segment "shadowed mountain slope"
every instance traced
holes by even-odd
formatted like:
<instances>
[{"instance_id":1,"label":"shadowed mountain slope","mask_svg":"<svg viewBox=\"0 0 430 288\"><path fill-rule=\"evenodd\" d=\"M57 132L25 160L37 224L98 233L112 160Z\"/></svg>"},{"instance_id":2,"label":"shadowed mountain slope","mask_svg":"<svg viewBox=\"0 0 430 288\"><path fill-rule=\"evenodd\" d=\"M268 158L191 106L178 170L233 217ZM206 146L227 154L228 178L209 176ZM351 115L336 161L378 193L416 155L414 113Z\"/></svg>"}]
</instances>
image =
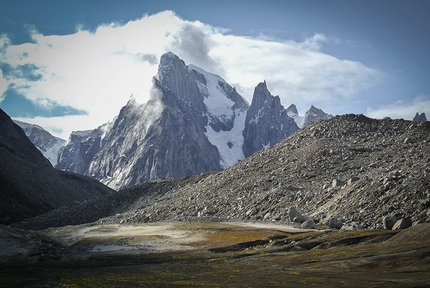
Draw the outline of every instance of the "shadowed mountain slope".
<instances>
[{"instance_id":1,"label":"shadowed mountain slope","mask_svg":"<svg viewBox=\"0 0 430 288\"><path fill-rule=\"evenodd\" d=\"M0 224L8 224L41 214L64 205L72 203L76 201L91 200L95 199L100 196L112 193L112 190L97 181L84 176L57 170L53 168L49 161L42 154L31 142L20 127L14 123L7 114L0 110L0 208Z\"/></svg>"}]
</instances>

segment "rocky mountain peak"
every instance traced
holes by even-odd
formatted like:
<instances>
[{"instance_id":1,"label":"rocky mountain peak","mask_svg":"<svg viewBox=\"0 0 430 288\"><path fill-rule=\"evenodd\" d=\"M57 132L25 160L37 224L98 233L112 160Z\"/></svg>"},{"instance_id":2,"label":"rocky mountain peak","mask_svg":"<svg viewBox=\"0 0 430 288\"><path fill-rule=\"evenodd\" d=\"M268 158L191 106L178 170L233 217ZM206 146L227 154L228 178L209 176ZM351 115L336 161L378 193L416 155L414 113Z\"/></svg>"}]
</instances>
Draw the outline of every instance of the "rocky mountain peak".
<instances>
[{"instance_id":1,"label":"rocky mountain peak","mask_svg":"<svg viewBox=\"0 0 430 288\"><path fill-rule=\"evenodd\" d=\"M310 109L305 113L304 124L304 126L308 125L308 124L317 120L325 120L329 119L333 117L333 115L325 113L324 111L312 105L311 105Z\"/></svg>"},{"instance_id":2,"label":"rocky mountain peak","mask_svg":"<svg viewBox=\"0 0 430 288\"><path fill-rule=\"evenodd\" d=\"M298 115L298 111L296 106L295 104L291 104L290 106L286 108L287 113L290 115L290 114L294 115Z\"/></svg>"},{"instance_id":3,"label":"rocky mountain peak","mask_svg":"<svg viewBox=\"0 0 430 288\"><path fill-rule=\"evenodd\" d=\"M268 89L265 81L258 84L254 91L252 103L247 113L245 123L245 128L243 132L244 138L244 142L243 149L245 157L247 157L262 149L275 144L284 139L299 129L293 118L289 117L284 107L280 102L280 98L277 96L272 96Z\"/></svg>"},{"instance_id":4,"label":"rocky mountain peak","mask_svg":"<svg viewBox=\"0 0 430 288\"><path fill-rule=\"evenodd\" d=\"M45 166L52 167L50 163L43 155L39 150L37 150L30 140L26 135L22 128L19 127L19 125L15 124L9 116L4 111L0 109L0 149L4 149L9 152L25 161L34 163Z\"/></svg>"},{"instance_id":5,"label":"rocky mountain peak","mask_svg":"<svg viewBox=\"0 0 430 288\"><path fill-rule=\"evenodd\" d=\"M201 111L206 111L206 108L203 102L203 98L197 83L196 80L205 81L204 77L201 75L196 75L197 73L189 68L185 63L185 62L172 52L167 52L161 56L157 75L154 77L158 80L157 84L163 89L169 90L177 97L191 107Z\"/></svg>"},{"instance_id":6,"label":"rocky mountain peak","mask_svg":"<svg viewBox=\"0 0 430 288\"><path fill-rule=\"evenodd\" d=\"M427 119L424 112L420 114L417 112L413 119L414 122L423 122L427 121Z\"/></svg>"},{"instance_id":7,"label":"rocky mountain peak","mask_svg":"<svg viewBox=\"0 0 430 288\"><path fill-rule=\"evenodd\" d=\"M266 81L262 81L264 82L261 82L255 87L251 105L254 105L254 107L263 107L268 100L274 101L274 95L273 97L267 87Z\"/></svg>"}]
</instances>

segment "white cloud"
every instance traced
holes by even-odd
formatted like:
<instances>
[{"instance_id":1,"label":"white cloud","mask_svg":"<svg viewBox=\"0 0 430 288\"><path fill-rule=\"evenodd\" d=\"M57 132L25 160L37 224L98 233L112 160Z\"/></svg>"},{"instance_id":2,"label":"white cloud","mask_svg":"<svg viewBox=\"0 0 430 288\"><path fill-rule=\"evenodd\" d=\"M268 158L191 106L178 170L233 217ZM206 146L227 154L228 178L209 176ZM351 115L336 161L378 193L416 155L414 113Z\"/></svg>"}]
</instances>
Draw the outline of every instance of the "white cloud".
<instances>
[{"instance_id":1,"label":"white cloud","mask_svg":"<svg viewBox=\"0 0 430 288\"><path fill-rule=\"evenodd\" d=\"M374 118L380 118L389 117L395 119L402 118L408 120L412 120L416 113L425 113L427 118L429 119L430 113L430 95L423 94L416 97L411 101L399 101L385 105L375 108L367 108L367 116Z\"/></svg>"},{"instance_id":2,"label":"white cloud","mask_svg":"<svg viewBox=\"0 0 430 288\"><path fill-rule=\"evenodd\" d=\"M198 21L192 22L181 19L170 10L153 15L145 15L141 19L133 20L123 25L115 24L105 24L98 27L93 33L78 27L76 33L68 35L43 35L34 30L30 31L33 42L13 46L8 39L2 36L0 40L1 60L16 68L22 65L33 65L38 68L32 72L43 77L34 81L11 75L1 78L24 96L40 105L44 105L42 99L49 99L51 103L56 103L87 111L88 115L62 117L44 119L40 117L30 120L45 127L55 124L56 128L50 131L63 129L61 136L67 135L72 130L94 128L113 118L126 103L132 93L139 102L147 101L152 83L152 77L156 74L159 57L169 50L181 57L188 64L192 63L214 73L218 73L230 83L235 86L244 97L251 101L254 88L259 82L266 80L272 93L281 97L282 103L286 106L293 102L298 106L319 105L323 103L336 103L348 99L377 82L382 77L381 73L358 62L344 60L319 52L321 43L329 41L324 35L316 34L302 42L269 40L261 36L254 38L231 35L229 31L202 23Z\"/></svg>"},{"instance_id":3,"label":"white cloud","mask_svg":"<svg viewBox=\"0 0 430 288\"><path fill-rule=\"evenodd\" d=\"M3 73L1 69L0 70L0 103L4 98L4 93L8 88L8 84L6 80L6 79L3 78Z\"/></svg>"}]
</instances>

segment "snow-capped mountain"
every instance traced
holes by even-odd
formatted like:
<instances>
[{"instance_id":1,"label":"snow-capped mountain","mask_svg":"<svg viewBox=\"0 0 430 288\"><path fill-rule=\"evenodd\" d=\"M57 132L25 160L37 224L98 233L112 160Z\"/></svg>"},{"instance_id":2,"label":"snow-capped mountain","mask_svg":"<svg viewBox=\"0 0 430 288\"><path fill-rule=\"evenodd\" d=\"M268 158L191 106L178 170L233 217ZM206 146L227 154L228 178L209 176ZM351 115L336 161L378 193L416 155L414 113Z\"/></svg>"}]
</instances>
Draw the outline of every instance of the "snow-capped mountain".
<instances>
[{"instance_id":1,"label":"snow-capped mountain","mask_svg":"<svg viewBox=\"0 0 430 288\"><path fill-rule=\"evenodd\" d=\"M319 120L325 120L329 119L333 117L333 115L326 113L322 110L312 105L311 105L310 109L306 111L304 116L300 116L298 113L297 107L293 104L292 104L286 109L288 116L289 116L294 119L294 120L299 128L302 128L312 122Z\"/></svg>"},{"instance_id":2,"label":"snow-capped mountain","mask_svg":"<svg viewBox=\"0 0 430 288\"><path fill-rule=\"evenodd\" d=\"M102 148L91 162L87 174L116 189L140 183L150 179L187 176L212 171L218 171L231 165L244 158L242 150L244 121L249 104L231 86L220 77L191 65L187 66L180 58L172 53L166 53L161 58L157 75L153 79L154 85L149 102L141 105L131 100L122 109L113 126L107 134Z\"/></svg>"},{"instance_id":3,"label":"snow-capped mountain","mask_svg":"<svg viewBox=\"0 0 430 288\"><path fill-rule=\"evenodd\" d=\"M293 116L281 105L279 97L270 95L265 82L258 85L255 90L251 106L237 91L222 78L193 65L187 65L175 54L169 52L161 56L158 72L153 79L153 88L150 94L150 101L139 105L132 97L121 110L116 119L108 126L89 131L74 132L70 137L69 142L60 152L57 168L84 174L90 176L115 189L131 186L152 179L181 177L226 169L259 150L277 143L296 131L312 116L318 117L317 113L311 111L302 117L302 125L297 125L298 114L296 108Z\"/></svg>"},{"instance_id":4,"label":"snow-capped mountain","mask_svg":"<svg viewBox=\"0 0 430 288\"><path fill-rule=\"evenodd\" d=\"M51 163L54 167L57 164L58 156L60 149L65 145L67 141L58 137L53 136L47 131L40 126L19 121L15 120L13 121L23 129L26 135L30 140L42 153Z\"/></svg>"}]
</instances>

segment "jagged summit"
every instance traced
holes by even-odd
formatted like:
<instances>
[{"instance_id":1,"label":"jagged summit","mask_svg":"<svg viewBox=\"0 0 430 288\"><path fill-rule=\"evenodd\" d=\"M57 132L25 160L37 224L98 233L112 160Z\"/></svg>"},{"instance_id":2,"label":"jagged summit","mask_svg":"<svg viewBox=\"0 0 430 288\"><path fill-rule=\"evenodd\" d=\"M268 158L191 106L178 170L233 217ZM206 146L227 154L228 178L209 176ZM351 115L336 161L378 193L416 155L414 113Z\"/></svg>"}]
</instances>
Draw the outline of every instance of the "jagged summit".
<instances>
[{"instance_id":1,"label":"jagged summit","mask_svg":"<svg viewBox=\"0 0 430 288\"><path fill-rule=\"evenodd\" d=\"M303 126L304 125L305 126L308 124L317 120L325 120L329 119L333 117L333 115L325 113L324 111L312 105L311 105L310 109L305 113L304 122Z\"/></svg>"},{"instance_id":2,"label":"jagged summit","mask_svg":"<svg viewBox=\"0 0 430 288\"><path fill-rule=\"evenodd\" d=\"M275 144L284 139L299 129L299 128L294 121L288 114L286 110L282 105L278 96L272 96L268 89L265 81L258 84L254 91L253 99L250 107L247 113L245 123L245 128L243 132L244 140L243 150L245 157L247 157L262 149Z\"/></svg>"},{"instance_id":3,"label":"jagged summit","mask_svg":"<svg viewBox=\"0 0 430 288\"><path fill-rule=\"evenodd\" d=\"M426 116L424 112L420 114L417 112L413 119L413 121L418 122L423 122L427 121L427 120Z\"/></svg>"},{"instance_id":4,"label":"jagged summit","mask_svg":"<svg viewBox=\"0 0 430 288\"><path fill-rule=\"evenodd\" d=\"M289 116L294 115L298 115L298 111L296 106L295 104L291 104L290 106L286 108L286 110Z\"/></svg>"},{"instance_id":5,"label":"jagged summit","mask_svg":"<svg viewBox=\"0 0 430 288\"><path fill-rule=\"evenodd\" d=\"M311 106L309 110L307 110L304 116L300 116L298 112L297 107L293 104L291 104L286 110L288 115L294 119L294 120L300 129L307 125L315 121L320 120L325 120L329 119L333 117L333 115L325 113L325 112L318 108L312 105Z\"/></svg>"}]
</instances>

